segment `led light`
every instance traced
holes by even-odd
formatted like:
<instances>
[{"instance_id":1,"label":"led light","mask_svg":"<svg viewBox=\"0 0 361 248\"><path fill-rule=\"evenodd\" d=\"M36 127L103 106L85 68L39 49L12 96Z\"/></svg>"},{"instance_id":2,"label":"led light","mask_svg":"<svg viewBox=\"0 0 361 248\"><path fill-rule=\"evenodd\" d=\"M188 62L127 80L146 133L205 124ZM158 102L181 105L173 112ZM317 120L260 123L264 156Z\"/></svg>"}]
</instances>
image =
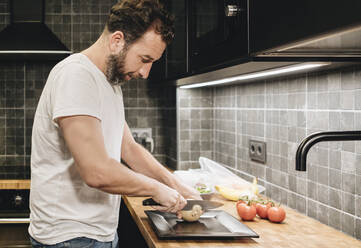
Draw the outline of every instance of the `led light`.
<instances>
[{"instance_id":1,"label":"led light","mask_svg":"<svg viewBox=\"0 0 361 248\"><path fill-rule=\"evenodd\" d=\"M179 87L184 89L188 88L194 88L208 86L223 84L232 82L245 80L258 78L265 77L273 75L283 74L292 72L314 68L327 65L331 64L329 63L303 63L301 64L300 64L284 67L268 70L252 73L248 74L244 74L228 78L217 80L199 83L188 85L181 86Z\"/></svg>"}]
</instances>

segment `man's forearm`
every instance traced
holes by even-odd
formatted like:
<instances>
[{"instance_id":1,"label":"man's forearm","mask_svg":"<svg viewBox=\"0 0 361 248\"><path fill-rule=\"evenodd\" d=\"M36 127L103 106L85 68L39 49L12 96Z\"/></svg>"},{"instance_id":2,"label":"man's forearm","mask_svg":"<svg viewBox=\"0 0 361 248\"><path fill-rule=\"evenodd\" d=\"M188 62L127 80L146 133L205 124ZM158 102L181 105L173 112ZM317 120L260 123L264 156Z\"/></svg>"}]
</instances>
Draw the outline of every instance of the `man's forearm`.
<instances>
[{"instance_id":1,"label":"man's forearm","mask_svg":"<svg viewBox=\"0 0 361 248\"><path fill-rule=\"evenodd\" d=\"M173 175L150 154L144 147L136 143L129 148L129 149L124 151L123 158L126 163L131 167L131 169L154 179L163 183L174 189L177 183Z\"/></svg>"},{"instance_id":2,"label":"man's forearm","mask_svg":"<svg viewBox=\"0 0 361 248\"><path fill-rule=\"evenodd\" d=\"M193 188L180 182L171 172L162 165L143 147L139 144L135 142L132 136L129 128L127 124L125 124L122 146L122 159L135 171L145 175L154 179L166 185L170 188L172 188L182 195L186 199L201 199L200 193Z\"/></svg>"},{"instance_id":3,"label":"man's forearm","mask_svg":"<svg viewBox=\"0 0 361 248\"><path fill-rule=\"evenodd\" d=\"M181 195L187 199L201 199L199 192L192 188L180 182L178 178L174 176L171 172L162 165L144 148L140 145L136 143L136 145L130 149L126 150L123 154L123 158L132 169L136 171L163 183L164 184L178 191Z\"/></svg>"},{"instance_id":4,"label":"man's forearm","mask_svg":"<svg viewBox=\"0 0 361 248\"><path fill-rule=\"evenodd\" d=\"M133 171L121 164L115 160L109 159L106 163L102 165L102 169L96 173L100 173L96 176L99 177L98 183L95 185L89 185L100 190L104 191L108 193L125 195L142 196L153 196L156 190L159 183L155 180L139 173Z\"/></svg>"},{"instance_id":5,"label":"man's forearm","mask_svg":"<svg viewBox=\"0 0 361 248\"><path fill-rule=\"evenodd\" d=\"M95 118L87 116L74 116L70 117L65 117L58 120L62 132L67 145L73 156L78 171L83 180L88 186L102 190L109 193L128 195L151 196L164 205L176 209L183 200L179 197L179 193L169 187L154 179L145 175L136 172L124 166L117 161L109 157L104 145L101 126L99 120ZM127 136L132 137L128 131Z\"/></svg>"},{"instance_id":6,"label":"man's forearm","mask_svg":"<svg viewBox=\"0 0 361 248\"><path fill-rule=\"evenodd\" d=\"M150 196L162 206L157 206L158 210L170 212L176 212L183 208L186 202L180 193L156 180L131 170L113 159L110 159L101 164L101 167L96 166L95 171L98 175L97 181L101 183L92 186L108 193L118 194L132 196Z\"/></svg>"}]
</instances>

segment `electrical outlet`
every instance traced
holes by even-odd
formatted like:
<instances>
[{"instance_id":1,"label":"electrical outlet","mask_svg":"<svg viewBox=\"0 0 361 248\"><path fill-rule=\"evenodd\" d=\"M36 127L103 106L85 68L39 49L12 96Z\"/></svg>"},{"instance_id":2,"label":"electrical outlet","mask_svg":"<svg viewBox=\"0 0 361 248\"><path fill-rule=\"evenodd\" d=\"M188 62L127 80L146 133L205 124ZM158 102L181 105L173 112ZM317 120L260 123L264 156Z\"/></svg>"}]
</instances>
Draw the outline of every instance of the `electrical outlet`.
<instances>
[{"instance_id":1,"label":"electrical outlet","mask_svg":"<svg viewBox=\"0 0 361 248\"><path fill-rule=\"evenodd\" d=\"M262 141L253 140L249 140L249 155L251 159L252 160L263 163L266 163L266 143Z\"/></svg>"},{"instance_id":2,"label":"electrical outlet","mask_svg":"<svg viewBox=\"0 0 361 248\"><path fill-rule=\"evenodd\" d=\"M152 128L131 128L131 132L133 137L144 138L152 138Z\"/></svg>"},{"instance_id":3,"label":"electrical outlet","mask_svg":"<svg viewBox=\"0 0 361 248\"><path fill-rule=\"evenodd\" d=\"M152 137L152 129L150 128L132 128L131 131L133 137L136 142L142 145L151 153L155 152L154 151L154 141Z\"/></svg>"}]
</instances>

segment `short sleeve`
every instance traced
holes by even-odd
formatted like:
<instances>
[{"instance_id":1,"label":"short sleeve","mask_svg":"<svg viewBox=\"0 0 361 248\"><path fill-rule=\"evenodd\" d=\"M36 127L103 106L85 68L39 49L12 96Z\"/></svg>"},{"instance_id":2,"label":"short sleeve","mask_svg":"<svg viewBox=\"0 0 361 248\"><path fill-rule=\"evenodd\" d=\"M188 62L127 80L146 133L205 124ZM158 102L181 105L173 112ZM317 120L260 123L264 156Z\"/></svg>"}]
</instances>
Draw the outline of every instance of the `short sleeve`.
<instances>
[{"instance_id":1,"label":"short sleeve","mask_svg":"<svg viewBox=\"0 0 361 248\"><path fill-rule=\"evenodd\" d=\"M61 117L79 115L87 115L95 117L101 120L100 110L101 108L101 102L99 90L97 86L96 81L89 70L86 69L82 64L72 63L67 65L59 71L57 76L54 78L55 82L54 82L51 94L52 112L52 119L55 123L57 118Z\"/></svg>"}]
</instances>

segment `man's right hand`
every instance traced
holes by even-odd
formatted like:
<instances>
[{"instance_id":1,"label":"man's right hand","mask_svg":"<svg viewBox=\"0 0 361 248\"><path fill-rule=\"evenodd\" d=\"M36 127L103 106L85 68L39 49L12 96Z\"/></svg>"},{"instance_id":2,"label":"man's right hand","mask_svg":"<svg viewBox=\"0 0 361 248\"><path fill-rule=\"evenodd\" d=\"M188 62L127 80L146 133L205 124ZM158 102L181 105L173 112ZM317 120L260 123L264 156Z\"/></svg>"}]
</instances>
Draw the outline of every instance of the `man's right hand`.
<instances>
[{"instance_id":1,"label":"man's right hand","mask_svg":"<svg viewBox=\"0 0 361 248\"><path fill-rule=\"evenodd\" d=\"M165 184L160 183L156 185L155 193L152 197L154 201L158 202L162 206L152 206L154 209L165 212L169 212L176 213L182 209L183 209L187 202L180 193L179 193L175 190L165 185Z\"/></svg>"}]
</instances>

